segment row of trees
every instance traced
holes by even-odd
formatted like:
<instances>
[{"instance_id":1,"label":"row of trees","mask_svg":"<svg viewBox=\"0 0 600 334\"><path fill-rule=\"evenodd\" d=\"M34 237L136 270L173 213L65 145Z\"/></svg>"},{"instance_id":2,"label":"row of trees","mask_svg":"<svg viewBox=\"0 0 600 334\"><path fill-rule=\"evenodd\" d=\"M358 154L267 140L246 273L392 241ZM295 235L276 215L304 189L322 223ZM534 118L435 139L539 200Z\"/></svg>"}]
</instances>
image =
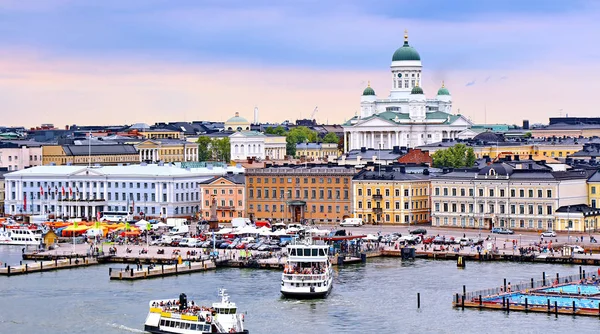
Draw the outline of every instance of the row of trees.
<instances>
[{"instance_id":1,"label":"row of trees","mask_svg":"<svg viewBox=\"0 0 600 334\"><path fill-rule=\"evenodd\" d=\"M198 144L198 157L199 161L224 161L228 163L231 159L230 145L230 141L228 137L218 138L211 138L202 136L198 138L197 142Z\"/></svg>"},{"instance_id":2,"label":"row of trees","mask_svg":"<svg viewBox=\"0 0 600 334\"><path fill-rule=\"evenodd\" d=\"M458 144L453 146L446 149L436 151L432 156L433 162L433 167L439 168L448 167L456 168L469 167L473 167L475 163L476 159L473 148L467 146L463 144Z\"/></svg>"},{"instance_id":3,"label":"row of trees","mask_svg":"<svg viewBox=\"0 0 600 334\"><path fill-rule=\"evenodd\" d=\"M305 126L301 126L295 127L288 131L287 131L281 126L267 128L265 131L266 134L272 134L286 137L286 154L292 156L296 156L296 145L300 143L314 143L318 142L329 143L339 143L339 138L335 133L329 132L320 140L316 131L312 130Z\"/></svg>"}]
</instances>

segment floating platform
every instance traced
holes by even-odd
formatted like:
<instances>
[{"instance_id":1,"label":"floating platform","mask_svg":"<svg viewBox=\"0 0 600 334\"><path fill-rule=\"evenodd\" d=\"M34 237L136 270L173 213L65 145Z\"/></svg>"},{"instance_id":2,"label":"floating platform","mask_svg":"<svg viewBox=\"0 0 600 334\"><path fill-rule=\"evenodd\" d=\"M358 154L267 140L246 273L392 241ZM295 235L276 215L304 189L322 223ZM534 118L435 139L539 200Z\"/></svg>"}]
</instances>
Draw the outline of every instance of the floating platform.
<instances>
[{"instance_id":1,"label":"floating platform","mask_svg":"<svg viewBox=\"0 0 600 334\"><path fill-rule=\"evenodd\" d=\"M74 258L62 259L56 259L48 261L43 261L31 263L27 263L16 266L8 266L0 268L0 276L9 276L20 275L65 269L69 269L82 267L86 267L99 264L96 258L90 257L81 258L73 257Z\"/></svg>"},{"instance_id":2,"label":"floating platform","mask_svg":"<svg viewBox=\"0 0 600 334\"><path fill-rule=\"evenodd\" d=\"M151 269L148 267L141 270L134 268L109 268L109 276L111 280L134 280L155 278L199 272L213 270L216 268L214 262L210 261L202 261L200 262L185 262L181 264L167 265L159 265Z\"/></svg>"},{"instance_id":3,"label":"floating platform","mask_svg":"<svg viewBox=\"0 0 600 334\"><path fill-rule=\"evenodd\" d=\"M600 317L600 279L595 276L588 275L584 273L563 278L557 277L549 287L546 280L534 282L533 280L515 285L515 289L501 287L497 288L460 294L456 294L453 299L453 307L458 308L470 308L502 310L508 312L512 311L537 312L557 315L561 314L591 316Z\"/></svg>"}]
</instances>

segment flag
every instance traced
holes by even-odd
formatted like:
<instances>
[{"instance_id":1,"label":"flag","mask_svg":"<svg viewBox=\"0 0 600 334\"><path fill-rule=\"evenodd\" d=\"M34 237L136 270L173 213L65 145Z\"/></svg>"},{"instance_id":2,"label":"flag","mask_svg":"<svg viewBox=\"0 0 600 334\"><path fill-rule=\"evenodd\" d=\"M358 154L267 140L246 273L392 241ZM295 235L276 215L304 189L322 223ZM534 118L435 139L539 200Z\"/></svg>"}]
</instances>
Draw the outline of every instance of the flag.
<instances>
[{"instance_id":1,"label":"flag","mask_svg":"<svg viewBox=\"0 0 600 334\"><path fill-rule=\"evenodd\" d=\"M61 193L64 198L65 194L65 190L64 186L60 188L63 188L61 189Z\"/></svg>"},{"instance_id":2,"label":"flag","mask_svg":"<svg viewBox=\"0 0 600 334\"><path fill-rule=\"evenodd\" d=\"M71 197L73 197L73 192L71 187L69 187L69 197L73 198Z\"/></svg>"},{"instance_id":3,"label":"flag","mask_svg":"<svg viewBox=\"0 0 600 334\"><path fill-rule=\"evenodd\" d=\"M42 197L44 194L44 190L42 186L40 186L40 193Z\"/></svg>"},{"instance_id":4,"label":"flag","mask_svg":"<svg viewBox=\"0 0 600 334\"><path fill-rule=\"evenodd\" d=\"M33 214L34 210L34 194L35 193L31 192L31 211Z\"/></svg>"},{"instance_id":5,"label":"flag","mask_svg":"<svg viewBox=\"0 0 600 334\"><path fill-rule=\"evenodd\" d=\"M47 192L50 194L51 192L51 188L48 184Z\"/></svg>"},{"instance_id":6,"label":"flag","mask_svg":"<svg viewBox=\"0 0 600 334\"><path fill-rule=\"evenodd\" d=\"M58 194L58 188L59 187L55 186L55 194Z\"/></svg>"},{"instance_id":7,"label":"flag","mask_svg":"<svg viewBox=\"0 0 600 334\"><path fill-rule=\"evenodd\" d=\"M27 198L26 193L23 199L23 207L26 212L27 210Z\"/></svg>"},{"instance_id":8,"label":"flag","mask_svg":"<svg viewBox=\"0 0 600 334\"><path fill-rule=\"evenodd\" d=\"M97 211L96 218L98 222L100 219L101 214L100 211Z\"/></svg>"},{"instance_id":9,"label":"flag","mask_svg":"<svg viewBox=\"0 0 600 334\"><path fill-rule=\"evenodd\" d=\"M79 198L79 190L77 186L76 188L76 196L78 200Z\"/></svg>"}]
</instances>

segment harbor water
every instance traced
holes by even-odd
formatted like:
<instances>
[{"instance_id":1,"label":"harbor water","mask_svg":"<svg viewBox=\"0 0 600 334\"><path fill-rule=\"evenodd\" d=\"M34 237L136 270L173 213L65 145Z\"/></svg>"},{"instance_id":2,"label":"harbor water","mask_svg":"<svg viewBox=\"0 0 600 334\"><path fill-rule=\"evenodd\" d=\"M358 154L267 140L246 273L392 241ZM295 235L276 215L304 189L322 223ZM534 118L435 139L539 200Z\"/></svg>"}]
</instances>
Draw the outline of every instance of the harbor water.
<instances>
[{"instance_id":1,"label":"harbor water","mask_svg":"<svg viewBox=\"0 0 600 334\"><path fill-rule=\"evenodd\" d=\"M152 299L175 298L182 292L197 303L209 304L217 300L217 288L226 288L239 310L246 312L246 327L252 333L515 333L565 332L596 333L600 327L600 319L589 317L557 316L535 313L488 311L454 309L451 305L453 294L462 291L462 285L466 283L468 291L501 286L504 277L513 282L541 279L544 270L549 278L558 272L565 275L578 273L579 267L566 265L524 264L504 262L468 263L465 269L458 269L453 261L416 260L402 262L397 258L372 258L367 264L353 265L335 268L334 287L329 297L321 300L291 300L282 298L279 291L281 272L268 270L230 268L179 276L129 282L121 281L109 281L108 268L115 264L0 278L0 333L119 333L142 332L143 324L148 311L148 301ZM20 260L21 247L0 247L0 261L14 264ZM417 293L421 294L421 308L417 310ZM597 267L583 267L587 272L597 272Z\"/></svg>"}]
</instances>

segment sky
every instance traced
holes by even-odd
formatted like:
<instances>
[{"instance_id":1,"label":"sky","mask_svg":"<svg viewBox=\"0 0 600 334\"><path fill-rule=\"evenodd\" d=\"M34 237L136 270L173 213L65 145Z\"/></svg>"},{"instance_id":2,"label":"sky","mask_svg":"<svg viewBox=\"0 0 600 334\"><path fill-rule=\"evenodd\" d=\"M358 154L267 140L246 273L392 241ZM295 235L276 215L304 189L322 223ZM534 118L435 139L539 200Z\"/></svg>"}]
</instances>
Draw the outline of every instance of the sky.
<instances>
[{"instance_id":1,"label":"sky","mask_svg":"<svg viewBox=\"0 0 600 334\"><path fill-rule=\"evenodd\" d=\"M564 0L443 1L439 0L320 1L162 0L114 0L92 1L70 0L0 0L0 125L36 126L43 123L100 125L205 120L224 121L236 113L252 121L254 107L258 107L260 122L279 122L310 117L316 106L318 122L333 124L343 122L359 111L360 96L369 81L380 99L387 97L392 84L389 70L392 54L403 42L404 29L408 30L410 44L420 52L423 65L423 90L432 99L443 81L452 94L454 111L467 116L475 123L519 124L526 118L532 123L547 123L550 116L599 116L596 97L600 75L600 44L596 35L600 28L600 3L596 1Z\"/></svg>"}]
</instances>

